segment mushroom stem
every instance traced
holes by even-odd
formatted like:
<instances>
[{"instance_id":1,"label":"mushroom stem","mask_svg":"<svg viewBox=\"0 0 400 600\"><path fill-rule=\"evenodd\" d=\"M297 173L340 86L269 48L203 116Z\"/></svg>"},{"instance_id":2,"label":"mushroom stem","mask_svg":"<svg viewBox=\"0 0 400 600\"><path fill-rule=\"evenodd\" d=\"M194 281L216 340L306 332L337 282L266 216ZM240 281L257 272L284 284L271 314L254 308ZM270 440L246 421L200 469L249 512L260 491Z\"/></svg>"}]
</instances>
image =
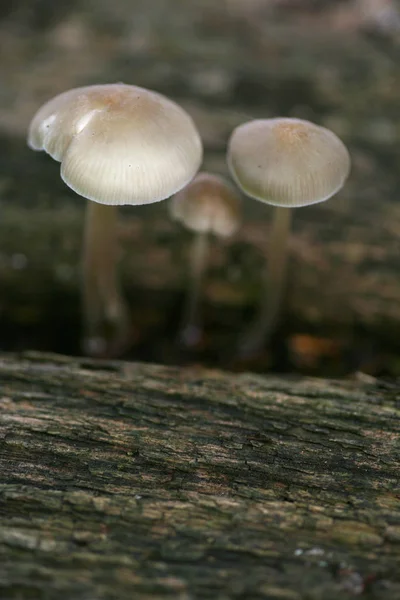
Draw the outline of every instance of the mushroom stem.
<instances>
[{"instance_id":1,"label":"mushroom stem","mask_svg":"<svg viewBox=\"0 0 400 600\"><path fill-rule=\"evenodd\" d=\"M208 247L208 236L207 232L196 232L191 247L189 260L190 278L189 283L180 331L180 339L183 344L187 346L193 346L197 344L200 338L201 332L200 303L200 294L201 286L205 270Z\"/></svg>"},{"instance_id":2,"label":"mushroom stem","mask_svg":"<svg viewBox=\"0 0 400 600\"><path fill-rule=\"evenodd\" d=\"M286 266L288 254L287 249L287 242L291 224L292 215L291 208L275 207L271 232L268 244L267 266L264 275L264 291L262 295L258 315L241 342L239 349L241 356L248 356L259 351L263 344L268 342L276 325L286 280Z\"/></svg>"},{"instance_id":3,"label":"mushroom stem","mask_svg":"<svg viewBox=\"0 0 400 600\"><path fill-rule=\"evenodd\" d=\"M117 353L126 329L127 319L127 310L119 286L116 267L118 250L117 231L118 210L117 206L88 201L87 206L84 238L82 295L83 309L84 333L83 348L86 353L92 355L108 355Z\"/></svg>"}]
</instances>

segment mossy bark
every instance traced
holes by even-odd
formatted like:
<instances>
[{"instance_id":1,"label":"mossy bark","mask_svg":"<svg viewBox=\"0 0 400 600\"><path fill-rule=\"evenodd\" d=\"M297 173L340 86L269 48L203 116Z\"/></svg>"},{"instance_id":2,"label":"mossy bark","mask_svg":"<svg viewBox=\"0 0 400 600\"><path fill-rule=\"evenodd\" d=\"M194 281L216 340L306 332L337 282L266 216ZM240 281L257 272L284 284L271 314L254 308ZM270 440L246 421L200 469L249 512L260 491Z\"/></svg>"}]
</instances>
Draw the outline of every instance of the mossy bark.
<instances>
[{"instance_id":1,"label":"mossy bark","mask_svg":"<svg viewBox=\"0 0 400 600\"><path fill-rule=\"evenodd\" d=\"M124 363L25 353L0 356L0 597L4 600L46 599L81 600L168 598L338 600L365 594L369 599L392 600L400 597L399 386L363 377L345 381L271 377Z\"/></svg>"}]
</instances>

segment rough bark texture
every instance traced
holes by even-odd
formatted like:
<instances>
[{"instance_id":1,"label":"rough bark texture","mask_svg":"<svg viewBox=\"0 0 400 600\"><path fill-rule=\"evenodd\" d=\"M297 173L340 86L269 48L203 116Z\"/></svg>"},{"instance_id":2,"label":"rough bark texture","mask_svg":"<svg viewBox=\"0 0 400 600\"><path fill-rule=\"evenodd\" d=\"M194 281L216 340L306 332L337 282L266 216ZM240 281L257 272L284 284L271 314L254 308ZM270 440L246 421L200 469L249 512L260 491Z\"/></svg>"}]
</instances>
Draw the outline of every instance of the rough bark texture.
<instances>
[{"instance_id":1,"label":"rough bark texture","mask_svg":"<svg viewBox=\"0 0 400 600\"><path fill-rule=\"evenodd\" d=\"M95 361L29 353L18 356L0 356L0 596L2 600L82 600L167 598L184 600L195 599L339 600L358 596L379 600L400 598L399 387L363 377L350 382L224 374L216 371L184 370L148 365Z\"/></svg>"}]
</instances>

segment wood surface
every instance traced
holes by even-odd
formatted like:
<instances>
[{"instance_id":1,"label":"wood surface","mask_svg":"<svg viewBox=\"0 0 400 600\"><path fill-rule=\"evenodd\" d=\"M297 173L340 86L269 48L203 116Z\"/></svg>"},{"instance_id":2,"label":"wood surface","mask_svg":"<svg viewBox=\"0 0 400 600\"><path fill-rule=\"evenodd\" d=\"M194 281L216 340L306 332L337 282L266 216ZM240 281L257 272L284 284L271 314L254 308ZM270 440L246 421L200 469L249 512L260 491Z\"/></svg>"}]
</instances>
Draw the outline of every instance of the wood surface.
<instances>
[{"instance_id":1,"label":"wood surface","mask_svg":"<svg viewBox=\"0 0 400 600\"><path fill-rule=\"evenodd\" d=\"M62 600L195 599L341 600L359 596L375 600L394 600L400 596L399 386L363 376L345 381L273 377L104 361L31 353L0 356L0 596L2 600Z\"/></svg>"}]
</instances>

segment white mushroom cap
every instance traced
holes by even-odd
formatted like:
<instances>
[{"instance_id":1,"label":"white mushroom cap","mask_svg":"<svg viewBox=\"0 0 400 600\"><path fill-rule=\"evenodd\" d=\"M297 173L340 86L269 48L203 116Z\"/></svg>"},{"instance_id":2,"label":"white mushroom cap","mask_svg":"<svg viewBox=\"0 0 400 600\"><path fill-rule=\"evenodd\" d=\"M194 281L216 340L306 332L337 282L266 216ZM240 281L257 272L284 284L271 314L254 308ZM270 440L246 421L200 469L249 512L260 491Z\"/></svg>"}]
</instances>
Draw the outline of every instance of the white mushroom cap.
<instances>
[{"instance_id":1,"label":"white mushroom cap","mask_svg":"<svg viewBox=\"0 0 400 600\"><path fill-rule=\"evenodd\" d=\"M278 118L265 120L255 120L244 124L236 128L230 138L228 150L228 164L233 177L240 188L247 195L272 205L287 207L303 206L321 202L328 199L341 189L350 171L350 156L343 142L330 130L307 121L291 118Z\"/></svg>"},{"instance_id":2,"label":"white mushroom cap","mask_svg":"<svg viewBox=\"0 0 400 600\"><path fill-rule=\"evenodd\" d=\"M192 119L179 105L159 94L139 87L121 84L108 84L73 89L55 97L44 105L33 118L29 129L28 144L33 150L44 150L61 164L61 177L68 186L83 197L105 204L146 204L160 201L174 194L188 183L199 169L202 159L202 142Z\"/></svg>"},{"instance_id":3,"label":"white mushroom cap","mask_svg":"<svg viewBox=\"0 0 400 600\"><path fill-rule=\"evenodd\" d=\"M171 215L175 219L181 222L188 228L198 232L209 232L222 237L227 237L231 235L240 227L240 197L222 177L205 172L201 172L183 189L174 196L169 206Z\"/></svg>"}]
</instances>

